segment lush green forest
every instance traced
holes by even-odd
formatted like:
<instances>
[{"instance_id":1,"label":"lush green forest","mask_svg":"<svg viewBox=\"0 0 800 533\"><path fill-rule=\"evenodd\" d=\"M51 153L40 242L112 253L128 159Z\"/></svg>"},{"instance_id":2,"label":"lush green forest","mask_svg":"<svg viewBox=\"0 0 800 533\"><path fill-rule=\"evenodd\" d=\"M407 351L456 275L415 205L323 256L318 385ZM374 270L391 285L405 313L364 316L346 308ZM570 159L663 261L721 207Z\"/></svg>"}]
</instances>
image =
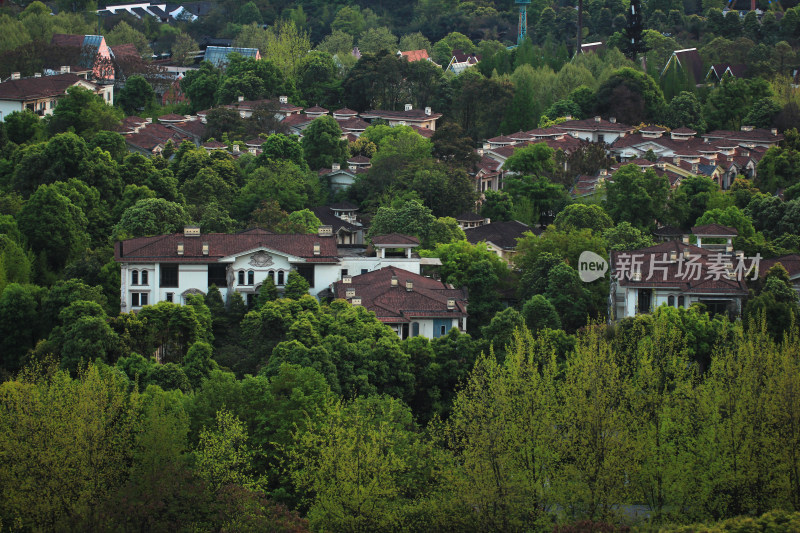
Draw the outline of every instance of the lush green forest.
<instances>
[{"instance_id":1,"label":"lush green forest","mask_svg":"<svg viewBox=\"0 0 800 533\"><path fill-rule=\"evenodd\" d=\"M665 307L608 325L609 281L581 282L576 268L581 251L607 254L654 245L653 230L666 223L682 229L713 222L736 228L735 250L768 258L800 253L800 99L790 77L799 64L800 18L795 2L756 2L763 15L723 13L719 0L644 3L643 55L626 50L627 2L591 0L584 3L582 42L605 41L602 52L574 55L578 16L572 4L535 1L529 6L529 39L515 48L517 9L513 2L422 0L414 2L218 1L206 15L169 24L127 16L97 18L94 2L58 0L56 13L40 2L6 2L0 9L0 75L31 75L64 58L49 43L54 33L103 33L111 46L134 43L143 59L116 94L114 107L80 87L71 89L48 118L25 112L6 115L0 131L0 531L82 530L97 531L800 531L800 304L788 272L780 264L751 281L741 317ZM256 226L278 233L315 233L321 223L309 209L343 199L355 203L371 223L367 237L396 231L420 238L420 255L441 259L441 279L469 292L467 332L402 340L364 308L310 297L303 277L292 274L283 293L266 282L250 308L237 293L227 302L216 288L182 306L160 301L135 313L120 313L120 270L112 255L115 241L171 233L195 223L204 232L228 233ZM779 129L785 140L763 153L754 180L738 178L727 191L706 176L687 177L675 188L652 170L626 164L594 196L575 199L568 193L578 175L595 175L614 166L603 145L584 143L569 155L540 143L517 150L507 161L503 191L486 191L479 212L495 221L518 220L544 231L521 238L511 268L485 246L467 242L454 217L476 207L476 149L486 138L554 124L568 117L616 116L620 122L709 131L750 126ZM349 144L331 116L315 120L300 139L290 135L267 103L246 120L223 104L284 96L294 105L361 110L431 107L443 116L430 139L407 127L375 123ZM209 110L205 134L228 149L209 151L186 141L152 157L131 151L118 131L122 118ZM181 82L188 102L162 106L152 85L156 55L189 65L205 36L260 49L262 61L233 55L225 70L204 62ZM746 64L747 76L699 85L680 72L660 73L674 49L697 47L704 63ZM372 166L348 191L334 193L317 171L357 155L369 156ZM478 65L457 76L429 62L398 59L397 50L426 49L435 62L446 67L455 49L481 56ZM258 156L233 149L259 136L264 142Z\"/></svg>"}]
</instances>

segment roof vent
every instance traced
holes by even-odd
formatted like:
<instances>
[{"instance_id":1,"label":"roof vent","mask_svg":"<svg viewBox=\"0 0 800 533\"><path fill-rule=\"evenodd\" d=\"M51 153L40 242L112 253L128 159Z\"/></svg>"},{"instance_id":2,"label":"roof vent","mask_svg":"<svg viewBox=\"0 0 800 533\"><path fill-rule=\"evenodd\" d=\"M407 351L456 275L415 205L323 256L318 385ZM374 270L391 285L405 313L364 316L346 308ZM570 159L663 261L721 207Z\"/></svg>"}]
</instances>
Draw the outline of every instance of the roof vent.
<instances>
[{"instance_id":1,"label":"roof vent","mask_svg":"<svg viewBox=\"0 0 800 533\"><path fill-rule=\"evenodd\" d=\"M594 119L596 123L600 123L601 121L601 117L599 116L595 116Z\"/></svg>"},{"instance_id":2,"label":"roof vent","mask_svg":"<svg viewBox=\"0 0 800 533\"><path fill-rule=\"evenodd\" d=\"M432 108L430 107L425 107L425 114L426 116L430 116L432 113Z\"/></svg>"},{"instance_id":3,"label":"roof vent","mask_svg":"<svg viewBox=\"0 0 800 533\"><path fill-rule=\"evenodd\" d=\"M318 236L323 237L329 237L333 235L332 226L330 225L321 225L318 229Z\"/></svg>"},{"instance_id":4,"label":"roof vent","mask_svg":"<svg viewBox=\"0 0 800 533\"><path fill-rule=\"evenodd\" d=\"M357 170L357 166L353 164L349 165L349 170L351 171L355 171Z\"/></svg>"},{"instance_id":5,"label":"roof vent","mask_svg":"<svg viewBox=\"0 0 800 533\"><path fill-rule=\"evenodd\" d=\"M677 261L677 252L676 250L672 250L670 253L670 261Z\"/></svg>"},{"instance_id":6,"label":"roof vent","mask_svg":"<svg viewBox=\"0 0 800 533\"><path fill-rule=\"evenodd\" d=\"M332 163L332 170L336 171L341 169L341 167L340 163Z\"/></svg>"},{"instance_id":7,"label":"roof vent","mask_svg":"<svg viewBox=\"0 0 800 533\"><path fill-rule=\"evenodd\" d=\"M733 253L733 246L731 245L727 245L726 248L726 253Z\"/></svg>"},{"instance_id":8,"label":"roof vent","mask_svg":"<svg viewBox=\"0 0 800 533\"><path fill-rule=\"evenodd\" d=\"M288 104L288 96L279 96L279 102L282 104Z\"/></svg>"},{"instance_id":9,"label":"roof vent","mask_svg":"<svg viewBox=\"0 0 800 533\"><path fill-rule=\"evenodd\" d=\"M609 120L609 122L613 124L616 123L616 117L610 117Z\"/></svg>"},{"instance_id":10,"label":"roof vent","mask_svg":"<svg viewBox=\"0 0 800 533\"><path fill-rule=\"evenodd\" d=\"M347 288L346 291L346 298L351 298L355 297L356 292L355 288Z\"/></svg>"},{"instance_id":11,"label":"roof vent","mask_svg":"<svg viewBox=\"0 0 800 533\"><path fill-rule=\"evenodd\" d=\"M684 235L682 239L683 244L689 244L689 237L688 235Z\"/></svg>"},{"instance_id":12,"label":"roof vent","mask_svg":"<svg viewBox=\"0 0 800 533\"><path fill-rule=\"evenodd\" d=\"M453 311L455 308L455 299L450 298L450 299L447 300L447 308L449 311Z\"/></svg>"},{"instance_id":13,"label":"roof vent","mask_svg":"<svg viewBox=\"0 0 800 533\"><path fill-rule=\"evenodd\" d=\"M184 243L182 242L178 242L177 245L177 254L182 256L183 254L184 256Z\"/></svg>"},{"instance_id":14,"label":"roof vent","mask_svg":"<svg viewBox=\"0 0 800 533\"><path fill-rule=\"evenodd\" d=\"M206 256L209 255L209 244L208 242L204 242L202 246L202 254Z\"/></svg>"},{"instance_id":15,"label":"roof vent","mask_svg":"<svg viewBox=\"0 0 800 533\"><path fill-rule=\"evenodd\" d=\"M240 103L244 102L244 97L243 95L239 95L238 98L238 102Z\"/></svg>"},{"instance_id":16,"label":"roof vent","mask_svg":"<svg viewBox=\"0 0 800 533\"><path fill-rule=\"evenodd\" d=\"M405 104L405 111L411 111L413 108L412 104Z\"/></svg>"},{"instance_id":17,"label":"roof vent","mask_svg":"<svg viewBox=\"0 0 800 533\"><path fill-rule=\"evenodd\" d=\"M361 298L354 298L351 300L351 304L354 306L361 306Z\"/></svg>"},{"instance_id":18,"label":"roof vent","mask_svg":"<svg viewBox=\"0 0 800 533\"><path fill-rule=\"evenodd\" d=\"M478 156L484 156L484 149L480 148L476 150L478 151L477 152Z\"/></svg>"},{"instance_id":19,"label":"roof vent","mask_svg":"<svg viewBox=\"0 0 800 533\"><path fill-rule=\"evenodd\" d=\"M491 149L491 144L488 142L484 142L483 144L483 148L484 150L488 150Z\"/></svg>"},{"instance_id":20,"label":"roof vent","mask_svg":"<svg viewBox=\"0 0 800 533\"><path fill-rule=\"evenodd\" d=\"M687 249L686 248L683 252L683 255L684 259L689 259L691 255L689 250Z\"/></svg>"},{"instance_id":21,"label":"roof vent","mask_svg":"<svg viewBox=\"0 0 800 533\"><path fill-rule=\"evenodd\" d=\"M62 65L60 68L60 73L63 74L70 73L71 69L69 65Z\"/></svg>"},{"instance_id":22,"label":"roof vent","mask_svg":"<svg viewBox=\"0 0 800 533\"><path fill-rule=\"evenodd\" d=\"M184 229L184 236L187 237L199 237L200 235L200 227L198 226L185 226Z\"/></svg>"},{"instance_id":23,"label":"roof vent","mask_svg":"<svg viewBox=\"0 0 800 533\"><path fill-rule=\"evenodd\" d=\"M391 281L391 287L398 287L399 285L399 281L397 276L392 276Z\"/></svg>"},{"instance_id":24,"label":"roof vent","mask_svg":"<svg viewBox=\"0 0 800 533\"><path fill-rule=\"evenodd\" d=\"M409 292L413 291L413 281L411 280L406 280L405 287L406 287L406 291L410 291Z\"/></svg>"},{"instance_id":25,"label":"roof vent","mask_svg":"<svg viewBox=\"0 0 800 533\"><path fill-rule=\"evenodd\" d=\"M316 242L313 246L313 254L318 256L321 252L321 248L320 243Z\"/></svg>"},{"instance_id":26,"label":"roof vent","mask_svg":"<svg viewBox=\"0 0 800 533\"><path fill-rule=\"evenodd\" d=\"M342 283L347 284L351 284L352 282L352 276L346 275L342 277Z\"/></svg>"}]
</instances>

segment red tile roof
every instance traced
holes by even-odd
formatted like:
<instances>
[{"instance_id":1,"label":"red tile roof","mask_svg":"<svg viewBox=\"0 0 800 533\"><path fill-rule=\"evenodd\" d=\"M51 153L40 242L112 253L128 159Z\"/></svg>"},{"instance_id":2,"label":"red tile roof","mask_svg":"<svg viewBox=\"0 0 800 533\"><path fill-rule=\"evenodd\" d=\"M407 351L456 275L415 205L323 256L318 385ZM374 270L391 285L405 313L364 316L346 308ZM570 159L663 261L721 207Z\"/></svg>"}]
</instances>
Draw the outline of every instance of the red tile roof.
<instances>
[{"instance_id":1,"label":"red tile roof","mask_svg":"<svg viewBox=\"0 0 800 533\"><path fill-rule=\"evenodd\" d=\"M291 114L284 118L280 123L287 126L299 126L312 123L311 122L315 119L311 117L303 114Z\"/></svg>"},{"instance_id":2,"label":"red tile roof","mask_svg":"<svg viewBox=\"0 0 800 533\"><path fill-rule=\"evenodd\" d=\"M224 257L262 248L316 262L338 262L338 252L335 237L322 237L312 234L273 234L264 230L254 229L234 234L223 234L219 233L203 234L197 237L186 237L183 233L130 239L117 243L115 247L115 261L120 262L213 263ZM184 255L177 255L177 243L184 243ZM203 243L209 243L209 255L203 255L202 249ZM315 242L320 244L320 255L313 254Z\"/></svg>"},{"instance_id":3,"label":"red tile roof","mask_svg":"<svg viewBox=\"0 0 800 533\"><path fill-rule=\"evenodd\" d=\"M346 161L349 163L356 164L369 164L371 160L368 158L362 155L358 155L350 158Z\"/></svg>"},{"instance_id":4,"label":"red tile roof","mask_svg":"<svg viewBox=\"0 0 800 533\"><path fill-rule=\"evenodd\" d=\"M158 117L159 121L176 122L181 122L186 120L186 119L183 115L179 115L174 113L171 113Z\"/></svg>"},{"instance_id":5,"label":"red tile roof","mask_svg":"<svg viewBox=\"0 0 800 533\"><path fill-rule=\"evenodd\" d=\"M168 140L172 140L174 144L179 145L187 136L179 132L160 124L148 124L136 133L125 135L126 142L131 145L147 151L151 151L159 144L166 144Z\"/></svg>"},{"instance_id":6,"label":"red tile roof","mask_svg":"<svg viewBox=\"0 0 800 533\"><path fill-rule=\"evenodd\" d=\"M352 117L345 119L337 119L340 128L344 131L348 130L353 131L364 131L368 126L369 128L369 123L357 117Z\"/></svg>"},{"instance_id":7,"label":"red tile roof","mask_svg":"<svg viewBox=\"0 0 800 533\"><path fill-rule=\"evenodd\" d=\"M130 43L122 44L110 47L111 51L115 58L124 58L141 59L141 55L135 45Z\"/></svg>"},{"instance_id":8,"label":"red tile roof","mask_svg":"<svg viewBox=\"0 0 800 533\"><path fill-rule=\"evenodd\" d=\"M62 34L54 34L51 39L51 44L56 46L63 47L82 47L85 37L84 35Z\"/></svg>"},{"instance_id":9,"label":"red tile roof","mask_svg":"<svg viewBox=\"0 0 800 533\"><path fill-rule=\"evenodd\" d=\"M466 316L467 292L463 289L455 289L440 282L396 267L386 267L374 271L351 277L352 283L346 284L341 281L333 283L333 293L336 298L346 299L348 289L355 289L355 298L360 298L362 306L375 313L379 321L391 323L408 322L418 317L427 317L458 318ZM448 311L447 304L448 299L455 299L455 308ZM411 281L414 287L410 291L406 289L406 281ZM392 277L397 277L398 286L392 287Z\"/></svg>"},{"instance_id":10,"label":"red tile roof","mask_svg":"<svg viewBox=\"0 0 800 533\"><path fill-rule=\"evenodd\" d=\"M426 49L417 50L405 51L401 52L401 56L407 58L409 62L424 60L428 60L429 56Z\"/></svg>"},{"instance_id":11,"label":"red tile roof","mask_svg":"<svg viewBox=\"0 0 800 533\"><path fill-rule=\"evenodd\" d=\"M672 133L683 134L690 134L695 135L697 132L687 127L681 127L672 130Z\"/></svg>"}]
</instances>

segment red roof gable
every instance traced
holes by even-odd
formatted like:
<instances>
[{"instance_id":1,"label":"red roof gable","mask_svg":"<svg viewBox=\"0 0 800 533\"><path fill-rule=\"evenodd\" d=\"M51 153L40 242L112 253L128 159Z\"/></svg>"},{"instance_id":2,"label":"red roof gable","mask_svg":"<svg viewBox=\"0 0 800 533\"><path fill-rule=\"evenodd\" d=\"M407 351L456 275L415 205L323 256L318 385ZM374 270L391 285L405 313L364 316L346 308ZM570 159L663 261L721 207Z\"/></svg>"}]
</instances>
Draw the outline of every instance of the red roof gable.
<instances>
[{"instance_id":1,"label":"red roof gable","mask_svg":"<svg viewBox=\"0 0 800 533\"><path fill-rule=\"evenodd\" d=\"M401 52L401 56L407 58L409 62L424 60L428 60L429 56L426 49L406 51Z\"/></svg>"}]
</instances>

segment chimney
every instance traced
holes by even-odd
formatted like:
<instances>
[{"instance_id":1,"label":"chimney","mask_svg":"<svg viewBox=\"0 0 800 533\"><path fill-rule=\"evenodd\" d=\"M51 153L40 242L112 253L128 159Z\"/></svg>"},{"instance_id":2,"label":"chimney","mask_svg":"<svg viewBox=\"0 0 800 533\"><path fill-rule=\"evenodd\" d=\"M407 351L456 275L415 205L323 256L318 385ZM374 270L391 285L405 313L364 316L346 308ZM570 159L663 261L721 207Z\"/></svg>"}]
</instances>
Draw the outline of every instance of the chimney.
<instances>
[{"instance_id":1,"label":"chimney","mask_svg":"<svg viewBox=\"0 0 800 533\"><path fill-rule=\"evenodd\" d=\"M772 127L771 132L773 136L777 136L778 134L778 130L777 128L773 128Z\"/></svg>"},{"instance_id":2,"label":"chimney","mask_svg":"<svg viewBox=\"0 0 800 533\"><path fill-rule=\"evenodd\" d=\"M613 124L616 123L616 117L610 117L609 120L609 122Z\"/></svg>"},{"instance_id":3,"label":"chimney","mask_svg":"<svg viewBox=\"0 0 800 533\"><path fill-rule=\"evenodd\" d=\"M670 253L670 261L677 261L677 252L676 250L672 250Z\"/></svg>"},{"instance_id":4,"label":"chimney","mask_svg":"<svg viewBox=\"0 0 800 533\"><path fill-rule=\"evenodd\" d=\"M18 80L22 77L21 76L20 72L12 72L11 75L11 80Z\"/></svg>"},{"instance_id":5,"label":"chimney","mask_svg":"<svg viewBox=\"0 0 800 533\"><path fill-rule=\"evenodd\" d=\"M200 227L198 226L185 226L184 229L184 237L199 237L200 235Z\"/></svg>"},{"instance_id":6,"label":"chimney","mask_svg":"<svg viewBox=\"0 0 800 533\"><path fill-rule=\"evenodd\" d=\"M238 102L240 103L244 101L244 97L243 95L239 95L238 98Z\"/></svg>"},{"instance_id":7,"label":"chimney","mask_svg":"<svg viewBox=\"0 0 800 533\"><path fill-rule=\"evenodd\" d=\"M279 96L279 102L282 104L288 104L288 96Z\"/></svg>"},{"instance_id":8,"label":"chimney","mask_svg":"<svg viewBox=\"0 0 800 533\"><path fill-rule=\"evenodd\" d=\"M425 114L426 116L430 116L432 113L432 108L430 107L425 107Z\"/></svg>"},{"instance_id":9,"label":"chimney","mask_svg":"<svg viewBox=\"0 0 800 533\"><path fill-rule=\"evenodd\" d=\"M177 255L184 255L184 243L182 242L178 242L177 245Z\"/></svg>"},{"instance_id":10,"label":"chimney","mask_svg":"<svg viewBox=\"0 0 800 533\"><path fill-rule=\"evenodd\" d=\"M689 236L684 234L682 240L683 244L689 244Z\"/></svg>"},{"instance_id":11,"label":"chimney","mask_svg":"<svg viewBox=\"0 0 800 533\"><path fill-rule=\"evenodd\" d=\"M486 142L484 142L483 145L483 150L487 150L491 149L491 147L490 143Z\"/></svg>"},{"instance_id":12,"label":"chimney","mask_svg":"<svg viewBox=\"0 0 800 533\"><path fill-rule=\"evenodd\" d=\"M208 242L204 242L202 245L202 254L206 256L209 255L209 244Z\"/></svg>"},{"instance_id":13,"label":"chimney","mask_svg":"<svg viewBox=\"0 0 800 533\"><path fill-rule=\"evenodd\" d=\"M341 166L340 163L332 163L332 170L340 170Z\"/></svg>"},{"instance_id":14,"label":"chimney","mask_svg":"<svg viewBox=\"0 0 800 533\"><path fill-rule=\"evenodd\" d=\"M483 157L484 153L484 151L481 147L480 149L477 149L477 152L478 156Z\"/></svg>"},{"instance_id":15,"label":"chimney","mask_svg":"<svg viewBox=\"0 0 800 533\"><path fill-rule=\"evenodd\" d=\"M313 246L313 254L317 256L321 254L321 248L320 243L316 242Z\"/></svg>"},{"instance_id":16,"label":"chimney","mask_svg":"<svg viewBox=\"0 0 800 533\"><path fill-rule=\"evenodd\" d=\"M392 276L391 281L391 287L398 287L399 285L399 281L397 276Z\"/></svg>"},{"instance_id":17,"label":"chimney","mask_svg":"<svg viewBox=\"0 0 800 533\"><path fill-rule=\"evenodd\" d=\"M34 73L34 78L40 78L42 77L42 73L36 72L38 73Z\"/></svg>"},{"instance_id":18,"label":"chimney","mask_svg":"<svg viewBox=\"0 0 800 533\"><path fill-rule=\"evenodd\" d=\"M361 306L361 298L352 298L351 303L351 305L356 306Z\"/></svg>"},{"instance_id":19,"label":"chimney","mask_svg":"<svg viewBox=\"0 0 800 533\"><path fill-rule=\"evenodd\" d=\"M357 170L357 166L355 164L352 164L348 166L350 171L355 171Z\"/></svg>"},{"instance_id":20,"label":"chimney","mask_svg":"<svg viewBox=\"0 0 800 533\"><path fill-rule=\"evenodd\" d=\"M347 288L346 291L345 295L347 299L355 297L356 292L355 288Z\"/></svg>"},{"instance_id":21,"label":"chimney","mask_svg":"<svg viewBox=\"0 0 800 533\"><path fill-rule=\"evenodd\" d=\"M60 74L63 74L70 73L70 66L66 65L62 65L61 67L60 65Z\"/></svg>"},{"instance_id":22,"label":"chimney","mask_svg":"<svg viewBox=\"0 0 800 533\"><path fill-rule=\"evenodd\" d=\"M683 252L683 255L684 259L689 259L691 254L690 255L690 251L687 249L686 248Z\"/></svg>"},{"instance_id":23,"label":"chimney","mask_svg":"<svg viewBox=\"0 0 800 533\"><path fill-rule=\"evenodd\" d=\"M343 284L351 284L352 282L352 276L348 275L344 275L346 276L343 276L342 281Z\"/></svg>"},{"instance_id":24,"label":"chimney","mask_svg":"<svg viewBox=\"0 0 800 533\"><path fill-rule=\"evenodd\" d=\"M636 271L632 273L632 277L633 281L641 281L642 277L641 279L642 274L641 271Z\"/></svg>"},{"instance_id":25,"label":"chimney","mask_svg":"<svg viewBox=\"0 0 800 533\"><path fill-rule=\"evenodd\" d=\"M411 111L413 108L412 104L405 104L405 111Z\"/></svg>"},{"instance_id":26,"label":"chimney","mask_svg":"<svg viewBox=\"0 0 800 533\"><path fill-rule=\"evenodd\" d=\"M406 280L406 285L405 283L406 289L406 291L410 292L413 291L413 281L411 280Z\"/></svg>"},{"instance_id":27,"label":"chimney","mask_svg":"<svg viewBox=\"0 0 800 533\"><path fill-rule=\"evenodd\" d=\"M321 237L329 237L333 234L331 225L321 225L318 229L318 236Z\"/></svg>"},{"instance_id":28,"label":"chimney","mask_svg":"<svg viewBox=\"0 0 800 533\"><path fill-rule=\"evenodd\" d=\"M450 298L450 299L447 300L447 307L448 311L453 311L455 308L455 299Z\"/></svg>"},{"instance_id":29,"label":"chimney","mask_svg":"<svg viewBox=\"0 0 800 533\"><path fill-rule=\"evenodd\" d=\"M602 119L601 118L600 116L595 116L594 119L596 123L600 123Z\"/></svg>"},{"instance_id":30,"label":"chimney","mask_svg":"<svg viewBox=\"0 0 800 533\"><path fill-rule=\"evenodd\" d=\"M232 149L234 153L238 153L240 152L240 148L238 144L233 144L232 147Z\"/></svg>"}]
</instances>

